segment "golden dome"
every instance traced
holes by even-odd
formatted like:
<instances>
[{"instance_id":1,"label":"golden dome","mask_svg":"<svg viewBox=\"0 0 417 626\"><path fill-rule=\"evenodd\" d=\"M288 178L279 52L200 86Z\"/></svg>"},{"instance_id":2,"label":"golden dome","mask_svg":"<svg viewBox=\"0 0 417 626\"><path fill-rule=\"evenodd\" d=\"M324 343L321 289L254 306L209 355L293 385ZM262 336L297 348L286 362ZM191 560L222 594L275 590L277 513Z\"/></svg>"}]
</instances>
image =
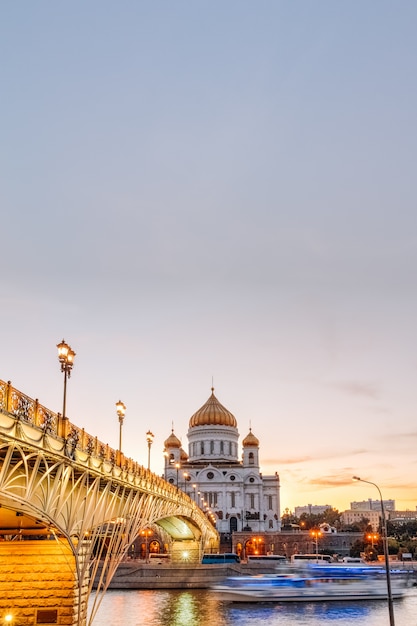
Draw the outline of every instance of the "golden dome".
<instances>
[{"instance_id":1,"label":"golden dome","mask_svg":"<svg viewBox=\"0 0 417 626\"><path fill-rule=\"evenodd\" d=\"M237 428L237 423L236 418L218 401L214 394L214 388L211 388L212 394L205 404L190 418L189 424L189 428L197 426L213 425L220 426L227 426Z\"/></svg>"},{"instance_id":2,"label":"golden dome","mask_svg":"<svg viewBox=\"0 0 417 626\"><path fill-rule=\"evenodd\" d=\"M171 434L164 443L165 448L181 448L181 442L175 435L173 429Z\"/></svg>"},{"instance_id":3,"label":"golden dome","mask_svg":"<svg viewBox=\"0 0 417 626\"><path fill-rule=\"evenodd\" d=\"M259 441L257 437L252 433L251 428L250 429L248 434L245 438L242 443L243 447L258 447L259 445Z\"/></svg>"}]
</instances>

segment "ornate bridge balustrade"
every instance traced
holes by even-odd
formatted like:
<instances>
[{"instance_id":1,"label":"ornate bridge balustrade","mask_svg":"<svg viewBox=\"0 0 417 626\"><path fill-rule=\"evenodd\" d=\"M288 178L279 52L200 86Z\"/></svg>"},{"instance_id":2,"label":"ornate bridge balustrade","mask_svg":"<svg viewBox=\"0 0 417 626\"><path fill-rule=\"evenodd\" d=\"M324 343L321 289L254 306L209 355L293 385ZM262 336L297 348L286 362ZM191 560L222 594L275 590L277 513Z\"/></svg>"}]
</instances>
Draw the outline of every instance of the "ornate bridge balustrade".
<instances>
[{"instance_id":1,"label":"ornate bridge balustrade","mask_svg":"<svg viewBox=\"0 0 417 626\"><path fill-rule=\"evenodd\" d=\"M144 529L155 529L169 547L172 561L180 561L185 551L191 561L199 560L202 552L216 550L219 544L218 534L204 514L187 495L150 471L44 407L12 387L10 383L0 382L0 621L9 613L18 625L49 624L85 626L92 623L102 598L120 561L126 556L131 545ZM97 592L88 606L88 601L94 586Z\"/></svg>"}]
</instances>

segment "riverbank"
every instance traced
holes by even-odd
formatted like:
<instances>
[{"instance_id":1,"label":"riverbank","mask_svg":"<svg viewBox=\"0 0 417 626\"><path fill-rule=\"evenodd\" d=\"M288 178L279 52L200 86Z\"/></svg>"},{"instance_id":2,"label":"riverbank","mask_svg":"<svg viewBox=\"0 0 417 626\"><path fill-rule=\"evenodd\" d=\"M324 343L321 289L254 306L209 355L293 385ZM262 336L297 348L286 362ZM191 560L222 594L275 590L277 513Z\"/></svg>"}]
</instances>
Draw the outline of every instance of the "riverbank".
<instances>
[{"instance_id":1,"label":"riverbank","mask_svg":"<svg viewBox=\"0 0 417 626\"><path fill-rule=\"evenodd\" d=\"M121 562L109 586L109 589L206 589L228 576L251 575L262 573L271 573L275 572L275 566L266 566L262 564L250 564L245 563L235 564L223 564L203 565L199 564L187 565L172 565L164 563L159 564L151 563L147 564L133 560Z\"/></svg>"},{"instance_id":2,"label":"riverbank","mask_svg":"<svg viewBox=\"0 0 417 626\"><path fill-rule=\"evenodd\" d=\"M128 560L120 564L110 584L108 589L208 589L214 584L219 582L228 576L271 574L276 571L276 566L261 563L217 564L210 565L194 564L190 565L180 564L173 565L166 563L146 563L134 560ZM414 581L417 581L417 562L407 564L399 562L391 565L392 567L412 570Z\"/></svg>"}]
</instances>

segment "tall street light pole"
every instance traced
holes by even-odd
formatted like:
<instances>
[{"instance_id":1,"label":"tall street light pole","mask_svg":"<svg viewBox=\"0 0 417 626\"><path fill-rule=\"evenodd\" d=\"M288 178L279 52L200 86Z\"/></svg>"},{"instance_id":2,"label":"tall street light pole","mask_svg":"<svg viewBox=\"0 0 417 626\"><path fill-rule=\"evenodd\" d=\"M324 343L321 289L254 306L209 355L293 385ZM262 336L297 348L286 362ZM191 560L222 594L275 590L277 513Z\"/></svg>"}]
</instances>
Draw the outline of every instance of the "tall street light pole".
<instances>
[{"instance_id":1,"label":"tall street light pole","mask_svg":"<svg viewBox=\"0 0 417 626\"><path fill-rule=\"evenodd\" d=\"M390 571L388 547L387 524L384 505L381 491L379 487L376 483L362 479L357 476L353 476L353 480L363 482L374 486L378 491L380 499L382 521L383 543L385 566L386 573L387 591L390 626L395 626L392 594L391 585Z\"/></svg>"},{"instance_id":2,"label":"tall street light pole","mask_svg":"<svg viewBox=\"0 0 417 626\"><path fill-rule=\"evenodd\" d=\"M154 434L149 430L146 434L146 438L148 446L148 470L150 470L150 460L151 446L153 442L154 436Z\"/></svg>"},{"instance_id":3,"label":"tall street light pole","mask_svg":"<svg viewBox=\"0 0 417 626\"><path fill-rule=\"evenodd\" d=\"M124 418L126 410L126 407L123 402L119 400L116 404L116 408L119 421L119 452L122 452L122 430Z\"/></svg>"},{"instance_id":4,"label":"tall street light pole","mask_svg":"<svg viewBox=\"0 0 417 626\"><path fill-rule=\"evenodd\" d=\"M64 421L66 418L66 395L67 381L70 377L74 362L74 358L76 354L67 343L63 339L61 343L57 344L58 352L58 358L61 365L61 370L64 374L64 381L63 404L63 408L62 417Z\"/></svg>"},{"instance_id":5,"label":"tall street light pole","mask_svg":"<svg viewBox=\"0 0 417 626\"><path fill-rule=\"evenodd\" d=\"M176 472L176 486L178 490L178 476L179 474L180 464L178 463L175 464Z\"/></svg>"}]
</instances>

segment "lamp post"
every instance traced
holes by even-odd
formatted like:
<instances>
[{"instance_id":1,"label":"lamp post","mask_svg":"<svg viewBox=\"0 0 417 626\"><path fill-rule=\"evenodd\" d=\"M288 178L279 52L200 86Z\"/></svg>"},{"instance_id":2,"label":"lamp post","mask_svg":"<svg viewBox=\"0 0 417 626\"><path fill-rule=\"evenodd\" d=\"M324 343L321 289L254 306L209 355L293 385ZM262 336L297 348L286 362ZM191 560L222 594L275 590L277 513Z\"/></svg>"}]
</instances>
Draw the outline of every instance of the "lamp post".
<instances>
[{"instance_id":1,"label":"lamp post","mask_svg":"<svg viewBox=\"0 0 417 626\"><path fill-rule=\"evenodd\" d=\"M186 495L187 493L187 481L189 478L189 476L187 472L185 472L183 473L184 481L184 491Z\"/></svg>"},{"instance_id":2,"label":"lamp post","mask_svg":"<svg viewBox=\"0 0 417 626\"><path fill-rule=\"evenodd\" d=\"M322 534L320 530L314 529L310 531L310 535L315 541L315 545L316 561L318 564L318 542L319 536L320 538Z\"/></svg>"},{"instance_id":3,"label":"lamp post","mask_svg":"<svg viewBox=\"0 0 417 626\"><path fill-rule=\"evenodd\" d=\"M154 437L153 433L149 430L146 434L146 438L148 446L148 470L150 470L150 460L151 446L153 442Z\"/></svg>"},{"instance_id":4,"label":"lamp post","mask_svg":"<svg viewBox=\"0 0 417 626\"><path fill-rule=\"evenodd\" d=\"M385 566L386 573L387 591L388 605L390 626L395 626L392 592L391 589L391 584L389 560L388 547L387 525L384 505L381 491L379 487L376 483L362 479L357 476L353 476L353 480L363 482L374 486L378 491L380 499L381 508L383 543Z\"/></svg>"},{"instance_id":5,"label":"lamp post","mask_svg":"<svg viewBox=\"0 0 417 626\"><path fill-rule=\"evenodd\" d=\"M119 421L119 452L123 451L122 450L122 430L124 418L126 410L126 407L123 402L119 400L116 404L116 408Z\"/></svg>"},{"instance_id":6,"label":"lamp post","mask_svg":"<svg viewBox=\"0 0 417 626\"><path fill-rule=\"evenodd\" d=\"M145 538L145 563L148 563L149 561L149 553L148 544L149 538L152 534L152 530L148 529L144 529L146 530L141 531L142 536L146 537Z\"/></svg>"},{"instance_id":7,"label":"lamp post","mask_svg":"<svg viewBox=\"0 0 417 626\"><path fill-rule=\"evenodd\" d=\"M197 485L195 484L192 485L194 492L194 502L196 502L196 491Z\"/></svg>"},{"instance_id":8,"label":"lamp post","mask_svg":"<svg viewBox=\"0 0 417 626\"><path fill-rule=\"evenodd\" d=\"M65 419L66 417L66 393L67 381L70 377L72 368L74 363L74 358L76 354L67 343L63 339L61 343L57 344L58 352L58 358L61 365L61 370L64 374L64 380L63 403L63 409L62 418Z\"/></svg>"},{"instance_id":9,"label":"lamp post","mask_svg":"<svg viewBox=\"0 0 417 626\"><path fill-rule=\"evenodd\" d=\"M178 490L178 480L180 465L179 463L175 463L176 473L176 486Z\"/></svg>"},{"instance_id":10,"label":"lamp post","mask_svg":"<svg viewBox=\"0 0 417 626\"><path fill-rule=\"evenodd\" d=\"M378 535L375 533L371 533L367 535L367 539L370 540L371 540L371 544L372 550L374 547L374 541L378 540Z\"/></svg>"}]
</instances>

